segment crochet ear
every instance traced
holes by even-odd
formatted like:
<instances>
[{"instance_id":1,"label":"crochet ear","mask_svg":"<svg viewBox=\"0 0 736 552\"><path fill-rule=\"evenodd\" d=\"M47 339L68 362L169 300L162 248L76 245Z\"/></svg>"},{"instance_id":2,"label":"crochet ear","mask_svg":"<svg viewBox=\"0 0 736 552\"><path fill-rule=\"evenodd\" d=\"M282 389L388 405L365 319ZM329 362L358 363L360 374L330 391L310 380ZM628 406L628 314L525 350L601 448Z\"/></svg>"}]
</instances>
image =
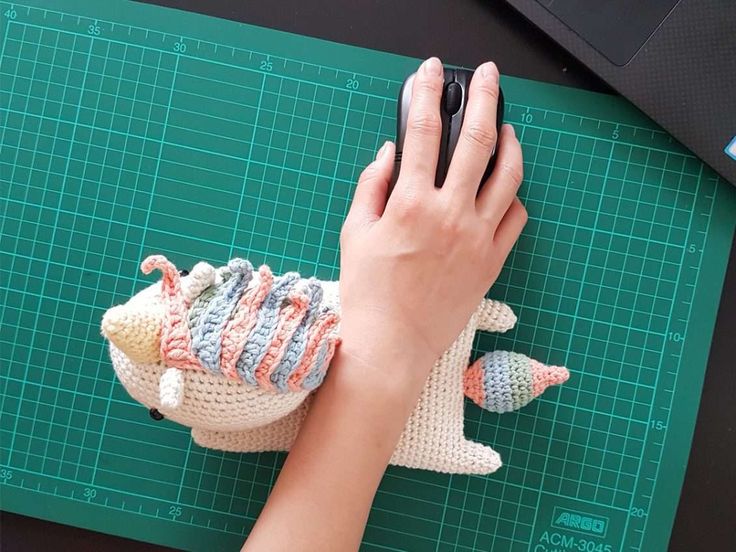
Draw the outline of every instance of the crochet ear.
<instances>
[{"instance_id":1,"label":"crochet ear","mask_svg":"<svg viewBox=\"0 0 736 552\"><path fill-rule=\"evenodd\" d=\"M160 304L153 304L149 305L141 304L131 305L127 304L113 307L104 314L101 327L103 335L132 360L139 363L154 363L161 360L160 353L161 330L163 317L163 311Z\"/></svg>"},{"instance_id":2,"label":"crochet ear","mask_svg":"<svg viewBox=\"0 0 736 552\"><path fill-rule=\"evenodd\" d=\"M189 274L181 279L181 286L182 294L187 302L191 304L195 298L199 296L207 288L214 284L216 271L214 267L205 262L198 262L192 269Z\"/></svg>"},{"instance_id":3,"label":"crochet ear","mask_svg":"<svg viewBox=\"0 0 736 552\"><path fill-rule=\"evenodd\" d=\"M485 354L466 370L464 377L465 395L479 406L492 412L501 413L513 411L521 408L543 393L549 386L563 383L569 379L569 372L565 367L547 366L522 354L502 351L495 351Z\"/></svg>"},{"instance_id":4,"label":"crochet ear","mask_svg":"<svg viewBox=\"0 0 736 552\"><path fill-rule=\"evenodd\" d=\"M493 332L505 332L513 328L516 323L517 318L512 309L506 304L502 302L489 299L483 299L477 310L478 320L478 329L482 331Z\"/></svg>"}]
</instances>

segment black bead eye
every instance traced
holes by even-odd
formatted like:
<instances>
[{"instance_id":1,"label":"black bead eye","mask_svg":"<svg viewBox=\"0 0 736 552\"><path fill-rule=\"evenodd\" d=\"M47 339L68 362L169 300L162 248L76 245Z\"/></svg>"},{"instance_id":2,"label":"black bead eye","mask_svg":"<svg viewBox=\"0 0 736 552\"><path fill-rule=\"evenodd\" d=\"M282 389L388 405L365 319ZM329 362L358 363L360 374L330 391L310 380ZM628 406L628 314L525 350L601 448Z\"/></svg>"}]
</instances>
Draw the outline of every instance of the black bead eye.
<instances>
[{"instance_id":1,"label":"black bead eye","mask_svg":"<svg viewBox=\"0 0 736 552\"><path fill-rule=\"evenodd\" d=\"M179 269L179 275L182 277L184 277L188 275L189 273L189 271L185 269L181 269L180 271Z\"/></svg>"},{"instance_id":2,"label":"black bead eye","mask_svg":"<svg viewBox=\"0 0 736 552\"><path fill-rule=\"evenodd\" d=\"M151 418L157 421L160 421L164 419L164 415L159 412L156 408L152 408L149 410L149 414Z\"/></svg>"}]
</instances>

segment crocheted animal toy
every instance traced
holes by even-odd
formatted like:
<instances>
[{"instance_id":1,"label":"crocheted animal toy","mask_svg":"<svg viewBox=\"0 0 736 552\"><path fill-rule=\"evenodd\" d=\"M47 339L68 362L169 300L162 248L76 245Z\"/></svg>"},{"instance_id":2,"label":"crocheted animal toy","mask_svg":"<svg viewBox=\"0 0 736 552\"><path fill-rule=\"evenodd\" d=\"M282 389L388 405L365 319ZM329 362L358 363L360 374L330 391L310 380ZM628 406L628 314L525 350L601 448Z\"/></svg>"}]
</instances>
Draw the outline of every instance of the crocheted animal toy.
<instances>
[{"instance_id":1,"label":"crocheted animal toy","mask_svg":"<svg viewBox=\"0 0 736 552\"><path fill-rule=\"evenodd\" d=\"M249 262L238 258L217 269L206 263L198 263L189 273L181 272L163 256L150 256L141 264L146 275L157 269L163 273L163 279L141 291L124 304L108 309L102 320L102 333L110 341L110 354L116 375L133 398L147 406L155 418L165 417L192 428L193 440L201 446L229 451L249 452L288 450L310 405L310 393L322 383L339 340L339 308L338 283L304 279L292 271L276 278L266 265L255 270ZM546 366L519 353L499 351L488 353L467 367L476 330L504 332L513 327L517 319L508 305L485 298L470 318L466 327L435 365L391 459L391 464L450 473L491 473L501 466L500 456L490 447L466 439L463 432L464 395L490 411L502 413L521 408L551 385L563 383L570 375L564 367Z\"/></svg>"}]
</instances>

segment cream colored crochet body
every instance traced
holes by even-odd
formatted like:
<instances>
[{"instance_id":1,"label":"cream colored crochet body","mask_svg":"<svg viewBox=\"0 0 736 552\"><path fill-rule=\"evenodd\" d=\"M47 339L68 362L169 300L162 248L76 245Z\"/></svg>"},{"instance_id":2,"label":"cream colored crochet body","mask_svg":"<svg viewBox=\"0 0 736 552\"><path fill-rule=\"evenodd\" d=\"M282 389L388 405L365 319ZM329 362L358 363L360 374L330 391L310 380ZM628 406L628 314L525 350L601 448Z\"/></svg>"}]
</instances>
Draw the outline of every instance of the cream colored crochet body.
<instances>
[{"instance_id":1,"label":"cream colored crochet body","mask_svg":"<svg viewBox=\"0 0 736 552\"><path fill-rule=\"evenodd\" d=\"M201 446L229 451L251 452L288 450L309 407L309 391L305 390L278 394L247 383L200 370L176 370L154 359L155 348L147 341L161 322L161 284L157 283L141 292L124 305L110 309L103 320L103 334L110 339L110 352L116 374L131 396L149 408L155 408L169 419L192 428L193 439ZM391 459L391 464L440 472L486 474L501 467L501 458L492 448L466 439L464 435L464 397L468 390L468 382L464 380L476 330L504 332L515 326L516 317L508 306L500 302L484 299L474 313L458 338L436 363ZM208 283L215 285L222 281L222 274L201 262L181 282L182 293L186 295L192 287L198 292ZM324 306L339 312L338 282L322 282ZM559 378L544 385L564 381L566 370ZM138 334L136 328L145 328Z\"/></svg>"}]
</instances>

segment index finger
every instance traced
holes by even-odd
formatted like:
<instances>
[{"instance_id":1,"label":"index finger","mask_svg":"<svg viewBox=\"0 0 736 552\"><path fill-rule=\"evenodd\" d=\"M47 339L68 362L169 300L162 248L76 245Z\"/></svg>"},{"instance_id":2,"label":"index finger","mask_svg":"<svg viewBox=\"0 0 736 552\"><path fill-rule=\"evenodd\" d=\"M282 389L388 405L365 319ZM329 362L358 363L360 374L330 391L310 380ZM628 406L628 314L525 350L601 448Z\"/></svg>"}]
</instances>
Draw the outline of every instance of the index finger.
<instances>
[{"instance_id":1,"label":"index finger","mask_svg":"<svg viewBox=\"0 0 736 552\"><path fill-rule=\"evenodd\" d=\"M397 187L414 188L433 188L438 159L441 130L440 103L444 81L444 70L439 58L433 57L425 61L415 75L412 84L412 97L408 117Z\"/></svg>"}]
</instances>

